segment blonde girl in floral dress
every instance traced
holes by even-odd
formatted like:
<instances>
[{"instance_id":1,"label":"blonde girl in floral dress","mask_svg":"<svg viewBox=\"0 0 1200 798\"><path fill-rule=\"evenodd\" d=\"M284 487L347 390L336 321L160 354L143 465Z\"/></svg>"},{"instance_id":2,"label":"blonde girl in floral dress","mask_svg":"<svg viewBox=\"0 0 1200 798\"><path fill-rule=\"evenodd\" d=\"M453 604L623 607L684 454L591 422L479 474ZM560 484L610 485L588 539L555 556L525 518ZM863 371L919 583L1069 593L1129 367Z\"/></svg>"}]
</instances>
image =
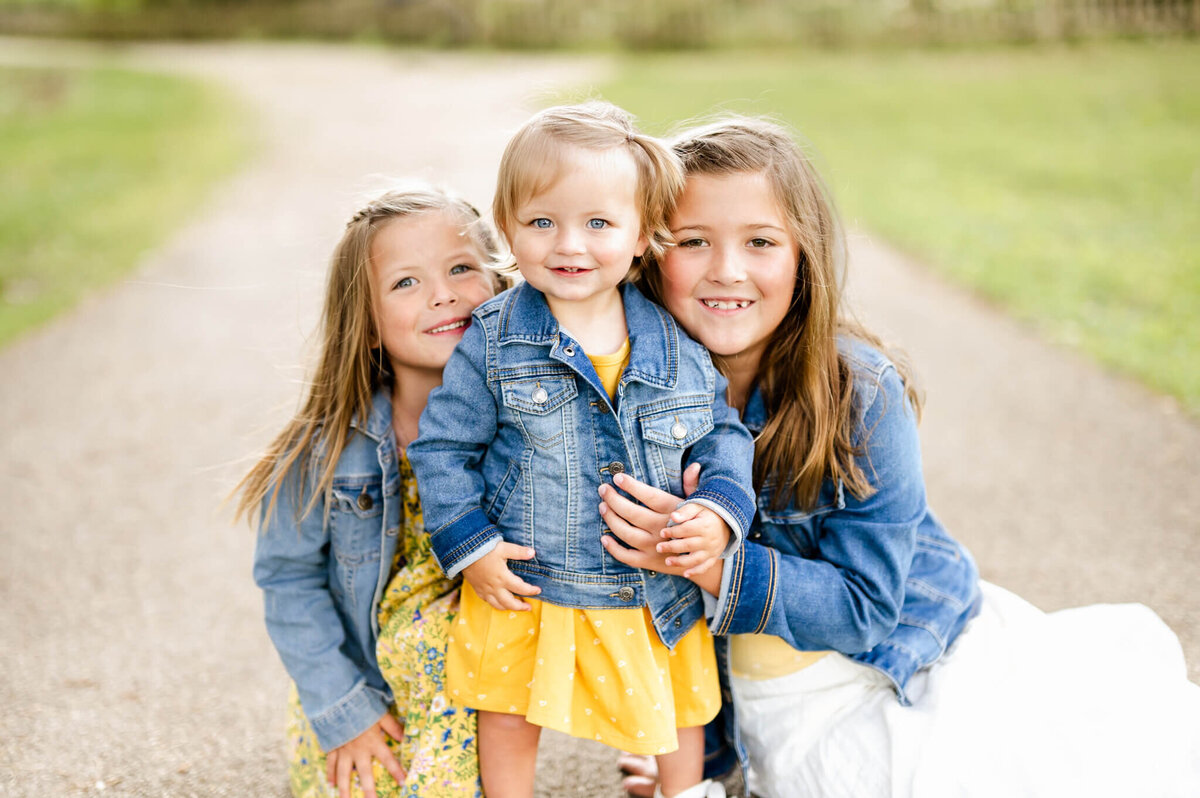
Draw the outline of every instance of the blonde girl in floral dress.
<instances>
[{"instance_id":1,"label":"blonde girl in floral dress","mask_svg":"<svg viewBox=\"0 0 1200 798\"><path fill-rule=\"evenodd\" d=\"M498 255L494 235L472 206L436 188L419 186L386 193L367 204L350 221L332 257L325 299L318 365L300 409L239 486L239 514L261 513L253 576L263 591L267 629L293 682L288 714L289 780L294 796L394 796L451 797L480 795L474 712L446 704L441 678L447 631L458 606L457 582L443 578L431 556L413 474L405 454L430 391L442 382L442 368L470 322L471 311L501 286L492 266Z\"/></svg>"}]
</instances>

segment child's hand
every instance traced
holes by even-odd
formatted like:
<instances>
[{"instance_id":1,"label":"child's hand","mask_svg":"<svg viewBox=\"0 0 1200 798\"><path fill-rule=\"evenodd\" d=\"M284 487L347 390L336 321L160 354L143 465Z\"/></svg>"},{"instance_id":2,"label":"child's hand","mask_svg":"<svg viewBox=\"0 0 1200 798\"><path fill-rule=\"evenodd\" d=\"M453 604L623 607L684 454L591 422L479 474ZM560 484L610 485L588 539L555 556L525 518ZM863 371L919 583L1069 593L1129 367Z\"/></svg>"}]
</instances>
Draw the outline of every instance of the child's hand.
<instances>
[{"instance_id":1,"label":"child's hand","mask_svg":"<svg viewBox=\"0 0 1200 798\"><path fill-rule=\"evenodd\" d=\"M533 549L502 541L490 552L462 570L462 574L479 596L495 609L506 610L529 610L530 606L520 599L517 595L535 595L541 592L540 588L531 585L511 572L506 564L508 560L529 560L536 554Z\"/></svg>"},{"instance_id":2,"label":"child's hand","mask_svg":"<svg viewBox=\"0 0 1200 798\"><path fill-rule=\"evenodd\" d=\"M327 769L326 773L329 784L338 788L339 798L349 798L352 775L357 771L364 798L376 798L372 759L377 759L400 786L404 783L406 773L386 743L385 733L400 743L403 739L404 725L387 711L379 720L356 738L329 752L326 756Z\"/></svg>"},{"instance_id":3,"label":"child's hand","mask_svg":"<svg viewBox=\"0 0 1200 798\"><path fill-rule=\"evenodd\" d=\"M657 552L670 555L665 564L686 568L683 575L688 578L705 573L718 560L728 544L732 531L726 522L710 509L696 503L688 503L678 508L669 515L674 524L663 529L660 536L669 539L656 545Z\"/></svg>"}]
</instances>

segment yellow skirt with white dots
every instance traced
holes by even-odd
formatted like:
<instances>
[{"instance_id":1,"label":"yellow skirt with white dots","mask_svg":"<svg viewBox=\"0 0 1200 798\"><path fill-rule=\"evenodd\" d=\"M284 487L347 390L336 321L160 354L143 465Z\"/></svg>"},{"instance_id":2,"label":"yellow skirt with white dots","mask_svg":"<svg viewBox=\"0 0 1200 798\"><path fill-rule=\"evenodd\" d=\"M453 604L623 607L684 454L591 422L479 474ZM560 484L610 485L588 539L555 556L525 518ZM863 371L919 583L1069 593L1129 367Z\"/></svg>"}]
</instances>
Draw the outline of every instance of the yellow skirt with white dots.
<instances>
[{"instance_id":1,"label":"yellow skirt with white dots","mask_svg":"<svg viewBox=\"0 0 1200 798\"><path fill-rule=\"evenodd\" d=\"M533 724L641 754L666 754L678 748L676 729L703 725L716 716L721 704L712 636L706 626L698 624L670 650L659 640L647 608L579 610L526 599L532 610L515 612L493 609L465 582L461 592L461 609L449 636L446 660L446 686L451 700L478 710L521 715Z\"/></svg>"}]
</instances>

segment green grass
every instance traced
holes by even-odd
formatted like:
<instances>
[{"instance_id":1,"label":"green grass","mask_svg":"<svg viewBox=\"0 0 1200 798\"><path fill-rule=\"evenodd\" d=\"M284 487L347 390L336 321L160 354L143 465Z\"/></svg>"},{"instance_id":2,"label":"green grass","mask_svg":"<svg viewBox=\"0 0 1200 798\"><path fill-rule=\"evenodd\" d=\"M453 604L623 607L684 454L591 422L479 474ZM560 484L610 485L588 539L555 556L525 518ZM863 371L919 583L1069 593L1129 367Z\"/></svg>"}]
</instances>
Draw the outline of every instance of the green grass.
<instances>
[{"instance_id":1,"label":"green grass","mask_svg":"<svg viewBox=\"0 0 1200 798\"><path fill-rule=\"evenodd\" d=\"M600 93L637 114L649 129L662 133L675 121L722 109L777 115L799 130L819 151L842 210L852 226L866 227L1035 325L1051 339L1083 349L1102 362L1176 397L1192 413L1200 412L1200 90L1200 47L1188 42L1118 42L1074 47L928 52L842 53L728 53L624 58L617 78Z\"/></svg>"},{"instance_id":2,"label":"green grass","mask_svg":"<svg viewBox=\"0 0 1200 798\"><path fill-rule=\"evenodd\" d=\"M177 77L106 69L85 70L0 68L0 345L67 308L84 295L125 275L193 210L216 179L229 173L246 149L246 133L236 122L236 110L228 99L204 85Z\"/></svg>"}]
</instances>

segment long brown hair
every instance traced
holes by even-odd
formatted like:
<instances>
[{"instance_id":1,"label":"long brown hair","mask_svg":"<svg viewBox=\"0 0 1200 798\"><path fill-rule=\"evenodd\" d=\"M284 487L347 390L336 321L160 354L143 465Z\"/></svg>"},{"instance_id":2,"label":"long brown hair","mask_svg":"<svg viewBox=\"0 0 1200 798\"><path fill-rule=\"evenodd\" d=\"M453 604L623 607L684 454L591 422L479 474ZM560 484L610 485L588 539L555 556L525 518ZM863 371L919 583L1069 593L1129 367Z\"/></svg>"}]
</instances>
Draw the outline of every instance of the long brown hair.
<instances>
[{"instance_id":1,"label":"long brown hair","mask_svg":"<svg viewBox=\"0 0 1200 798\"><path fill-rule=\"evenodd\" d=\"M791 500L804 509L814 507L824 478L833 478L861 500L875 491L856 458L864 453L866 435L859 435L863 409L855 404L854 367L837 348L838 335L852 336L884 351L893 360L904 383L906 396L919 417L922 402L904 355L887 349L879 338L848 317L842 307L842 281L845 259L845 238L831 196L813 162L783 126L763 118L729 117L688 130L676 137L672 146L681 159L687 175L720 175L757 172L766 176L797 244L799 255L790 308L767 342L755 379L767 412L767 423L756 439L754 470L756 489L769 482L775 486L773 501L777 510ZM661 277L657 262L648 262L642 282L653 299L662 300ZM719 369L723 365L719 356L713 356Z\"/></svg>"},{"instance_id":2,"label":"long brown hair","mask_svg":"<svg viewBox=\"0 0 1200 798\"><path fill-rule=\"evenodd\" d=\"M475 245L487 269L498 261L499 253L495 234L471 204L439 188L420 184L383 193L353 215L332 254L321 321L319 354L316 369L300 409L268 447L266 452L232 491L239 496L235 517L249 517L270 495L261 520L264 526L274 509L285 478L294 472L295 502L300 518L309 513L331 486L337 463L351 435L351 421L369 417L375 392L393 379L388 359L380 344L372 297L370 262L372 244L378 231L390 220L440 211L454 213L461 221L464 236ZM311 493L304 502L300 493L311 483ZM503 279L494 272L497 288L502 287Z\"/></svg>"}]
</instances>

